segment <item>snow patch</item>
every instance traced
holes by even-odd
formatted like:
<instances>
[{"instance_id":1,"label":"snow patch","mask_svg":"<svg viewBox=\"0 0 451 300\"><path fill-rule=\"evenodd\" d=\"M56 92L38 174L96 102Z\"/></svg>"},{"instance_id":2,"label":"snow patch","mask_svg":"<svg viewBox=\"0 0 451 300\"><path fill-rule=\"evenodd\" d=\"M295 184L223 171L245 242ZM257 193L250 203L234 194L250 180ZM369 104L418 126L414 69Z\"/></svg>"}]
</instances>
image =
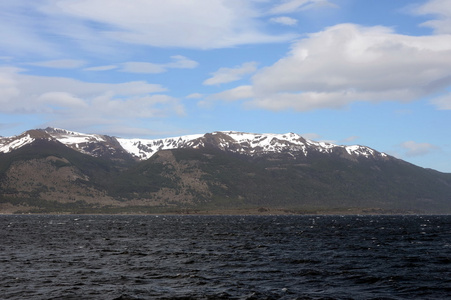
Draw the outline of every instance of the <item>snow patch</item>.
<instances>
[{"instance_id":1,"label":"snow patch","mask_svg":"<svg viewBox=\"0 0 451 300\"><path fill-rule=\"evenodd\" d=\"M124 150L136 157L142 160L147 159L151 157L157 152L161 150L170 150L180 148L186 148L193 145L193 141L205 135L199 134L189 135L169 138L163 139L131 139L117 138L117 140Z\"/></svg>"},{"instance_id":2,"label":"snow patch","mask_svg":"<svg viewBox=\"0 0 451 300\"><path fill-rule=\"evenodd\" d=\"M276 134L269 133L263 134L232 131L220 131L209 134L215 137L213 144L223 150L249 155L257 155L271 153L286 153L295 158L295 153L303 153L306 157L310 152L331 153L337 149L343 149L350 155L368 157L387 157L386 153L380 153L370 148L358 145L344 146L340 146L325 142L318 142L306 139L299 135L294 133ZM196 148L204 146L208 139L202 139L207 135L201 134L188 135L159 139L135 139L115 138L122 148L131 155L141 160L147 159L151 157L160 150L169 150L183 148ZM109 137L101 135L80 133L57 128L48 128L43 131L52 137L67 146L86 154L97 156L96 151L101 150L96 144L101 144L110 143ZM34 141L34 140L29 134L25 135L8 138L0 138L0 152L10 152ZM108 150L113 153L118 150L110 145L106 145Z\"/></svg>"},{"instance_id":3,"label":"snow patch","mask_svg":"<svg viewBox=\"0 0 451 300\"><path fill-rule=\"evenodd\" d=\"M92 142L106 142L105 138L101 135L95 134L88 134L75 132L62 129L58 128L48 128L44 130L44 131L52 136L62 143L66 145L71 146L78 147L77 144L80 144Z\"/></svg>"},{"instance_id":4,"label":"snow patch","mask_svg":"<svg viewBox=\"0 0 451 300\"><path fill-rule=\"evenodd\" d=\"M31 143L36 139L33 138L28 134L20 138L19 137L15 137L4 139L4 142L0 140L0 152L5 153L7 153Z\"/></svg>"}]
</instances>

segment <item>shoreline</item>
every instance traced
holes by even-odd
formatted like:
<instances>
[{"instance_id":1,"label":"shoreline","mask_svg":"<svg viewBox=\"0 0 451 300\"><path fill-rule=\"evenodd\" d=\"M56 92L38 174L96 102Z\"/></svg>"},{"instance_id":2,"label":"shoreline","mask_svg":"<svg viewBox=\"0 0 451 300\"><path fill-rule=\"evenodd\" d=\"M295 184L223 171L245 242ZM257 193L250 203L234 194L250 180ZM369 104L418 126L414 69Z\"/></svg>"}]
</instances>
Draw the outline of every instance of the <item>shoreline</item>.
<instances>
[{"instance_id":1,"label":"shoreline","mask_svg":"<svg viewBox=\"0 0 451 300\"><path fill-rule=\"evenodd\" d=\"M107 212L71 212L67 211L55 212L4 212L0 211L0 216L15 215L71 215L81 215L127 216L355 216L359 215L364 216L372 216L385 215L389 216L424 215L451 215L451 214L432 212L425 212L385 210L351 209L347 209L315 210L309 211L285 209L267 209L263 211L257 208L258 209L234 209L212 210L197 210L154 212L119 212L115 213Z\"/></svg>"}]
</instances>

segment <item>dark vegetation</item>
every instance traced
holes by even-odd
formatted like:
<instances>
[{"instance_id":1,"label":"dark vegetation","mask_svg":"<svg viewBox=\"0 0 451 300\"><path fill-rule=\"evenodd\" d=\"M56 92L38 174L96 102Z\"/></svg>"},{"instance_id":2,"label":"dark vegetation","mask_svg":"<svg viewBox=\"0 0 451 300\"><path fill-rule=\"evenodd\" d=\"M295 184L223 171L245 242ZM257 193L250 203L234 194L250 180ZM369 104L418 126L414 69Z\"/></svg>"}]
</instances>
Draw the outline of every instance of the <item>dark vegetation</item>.
<instances>
[{"instance_id":1,"label":"dark vegetation","mask_svg":"<svg viewBox=\"0 0 451 300\"><path fill-rule=\"evenodd\" d=\"M380 159L360 157L346 158L339 154L315 153L306 157L302 154L277 154L253 157L226 152L214 148L165 150L171 152L173 160L166 160L157 154L148 160L139 162L129 159L115 160L89 156L66 147L62 144L54 141L37 140L33 143L7 154L0 154L0 205L8 204L20 208L22 212L41 213L179 213L188 212L257 209L263 211L275 209L298 213L307 212L341 212L349 209L373 213L451 213L451 175L428 169L424 169L394 158ZM56 170L67 168L84 176L70 182L63 178L56 182L39 182L31 189L19 180L17 186L11 187L6 184L10 179L9 170L15 163L49 158L61 158L46 162ZM53 191L57 191L67 184L93 190L91 200L88 193L82 197L70 194L65 201L49 198ZM183 178L191 174L197 177L190 181ZM98 200L98 194L106 195ZM29 172L44 172L38 169Z\"/></svg>"}]
</instances>

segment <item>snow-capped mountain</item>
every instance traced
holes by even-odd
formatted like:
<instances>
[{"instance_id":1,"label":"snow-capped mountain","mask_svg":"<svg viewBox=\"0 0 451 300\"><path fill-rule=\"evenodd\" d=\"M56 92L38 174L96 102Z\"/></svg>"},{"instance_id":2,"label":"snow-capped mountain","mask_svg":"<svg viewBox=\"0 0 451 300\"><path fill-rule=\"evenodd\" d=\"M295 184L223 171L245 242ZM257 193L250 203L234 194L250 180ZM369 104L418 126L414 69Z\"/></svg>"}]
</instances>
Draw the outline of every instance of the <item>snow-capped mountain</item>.
<instances>
[{"instance_id":1,"label":"snow-capped mountain","mask_svg":"<svg viewBox=\"0 0 451 300\"><path fill-rule=\"evenodd\" d=\"M136 158L141 160L148 159L156 153L161 150L168 150L182 148L198 148L201 143L201 138L204 136L200 134L198 135L189 135L169 138L161 139L131 139L117 138L117 140L122 147L129 153Z\"/></svg>"},{"instance_id":2,"label":"snow-capped mountain","mask_svg":"<svg viewBox=\"0 0 451 300\"><path fill-rule=\"evenodd\" d=\"M112 137L105 135L80 133L56 128L47 128L28 131L18 136L0 138L0 152L6 153L22 147L38 139L55 140L77 151L96 157L121 157L128 155L139 160L144 160L151 157L160 150L166 150L188 148L214 147L224 151L232 152L252 156L260 156L266 154L279 153L288 154L293 156L301 154L305 156L315 152L324 153L340 153L351 157L382 158L387 157L387 155L367 147L358 145L348 146L342 146L329 143L312 141L294 133L280 134L260 134L231 131L225 131L158 139L129 139Z\"/></svg>"},{"instance_id":3,"label":"snow-capped mountain","mask_svg":"<svg viewBox=\"0 0 451 300\"><path fill-rule=\"evenodd\" d=\"M0 152L3 153L7 153L26 145L31 143L35 140L29 133L25 133L18 136L8 137L0 137Z\"/></svg>"},{"instance_id":4,"label":"snow-capped mountain","mask_svg":"<svg viewBox=\"0 0 451 300\"><path fill-rule=\"evenodd\" d=\"M120 157L128 154L120 145L115 138L104 135L92 134L87 134L49 127L50 128L31 130L27 131L17 136L7 137L0 138L0 152L7 153L13 151L33 142L36 140L58 141L66 146L82 153L97 157Z\"/></svg>"},{"instance_id":5,"label":"snow-capped mountain","mask_svg":"<svg viewBox=\"0 0 451 300\"><path fill-rule=\"evenodd\" d=\"M343 146L308 140L297 134L260 134L226 131L159 139L126 139L94 134L87 134L52 128L27 131L14 137L0 137L0 212L29 212L112 213L117 212L138 213L170 211L179 212L188 208L202 211L250 208L260 211L265 209L292 210L307 213L325 209L360 212L421 213L451 213L451 175L419 167L364 146Z\"/></svg>"}]
</instances>

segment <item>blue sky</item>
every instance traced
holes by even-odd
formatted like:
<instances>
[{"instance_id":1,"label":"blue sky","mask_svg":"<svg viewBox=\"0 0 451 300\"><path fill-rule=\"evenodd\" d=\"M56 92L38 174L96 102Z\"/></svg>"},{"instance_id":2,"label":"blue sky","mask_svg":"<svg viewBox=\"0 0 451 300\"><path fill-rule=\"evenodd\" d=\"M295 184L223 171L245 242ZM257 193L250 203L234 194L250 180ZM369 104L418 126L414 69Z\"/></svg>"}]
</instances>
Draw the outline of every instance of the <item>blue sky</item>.
<instances>
[{"instance_id":1,"label":"blue sky","mask_svg":"<svg viewBox=\"0 0 451 300\"><path fill-rule=\"evenodd\" d=\"M421 166L451 173L451 0L189 0L17 0L0 2L0 136L12 136L33 128L57 127L88 133L99 133L123 137L157 138L226 130L260 133L279 133L294 132L314 140L346 145L353 144L365 145Z\"/></svg>"}]
</instances>

